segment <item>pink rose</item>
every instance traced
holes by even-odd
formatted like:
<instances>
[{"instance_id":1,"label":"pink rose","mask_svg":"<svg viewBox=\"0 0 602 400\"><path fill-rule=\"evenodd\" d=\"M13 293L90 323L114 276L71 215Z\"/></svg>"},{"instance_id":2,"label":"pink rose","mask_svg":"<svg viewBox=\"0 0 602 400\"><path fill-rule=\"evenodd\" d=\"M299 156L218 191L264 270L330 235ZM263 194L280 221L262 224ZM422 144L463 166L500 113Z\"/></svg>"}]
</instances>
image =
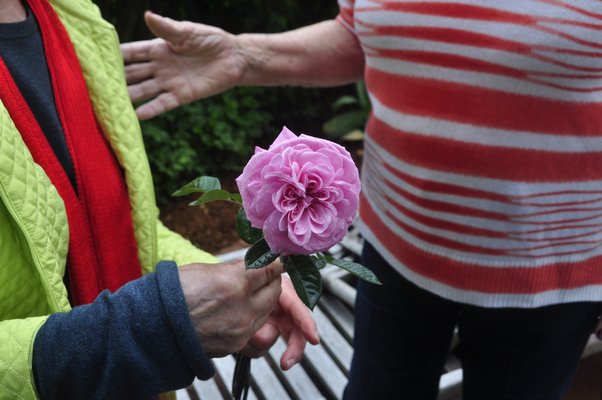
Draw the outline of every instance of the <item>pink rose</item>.
<instances>
[{"instance_id":1,"label":"pink rose","mask_svg":"<svg viewBox=\"0 0 602 400\"><path fill-rule=\"evenodd\" d=\"M285 127L268 150L257 148L242 173L236 180L242 199L247 218L253 227L263 229L265 239L273 252L284 255L301 254L309 254L325 251L341 241L356 216L359 201L360 183L358 170L349 153L341 146L326 140L304 135L297 136Z\"/></svg>"}]
</instances>

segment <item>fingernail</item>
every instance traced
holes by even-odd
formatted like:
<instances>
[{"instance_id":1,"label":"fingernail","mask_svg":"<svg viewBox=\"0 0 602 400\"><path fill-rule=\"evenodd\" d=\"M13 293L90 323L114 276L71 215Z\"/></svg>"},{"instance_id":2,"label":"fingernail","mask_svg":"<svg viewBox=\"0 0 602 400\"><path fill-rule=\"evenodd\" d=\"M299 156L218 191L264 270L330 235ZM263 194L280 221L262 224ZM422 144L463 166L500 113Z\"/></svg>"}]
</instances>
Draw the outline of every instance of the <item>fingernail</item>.
<instances>
[{"instance_id":1,"label":"fingernail","mask_svg":"<svg viewBox=\"0 0 602 400\"><path fill-rule=\"evenodd\" d=\"M290 358L285 361L286 370L292 367L296 362L297 361L292 358Z\"/></svg>"}]
</instances>

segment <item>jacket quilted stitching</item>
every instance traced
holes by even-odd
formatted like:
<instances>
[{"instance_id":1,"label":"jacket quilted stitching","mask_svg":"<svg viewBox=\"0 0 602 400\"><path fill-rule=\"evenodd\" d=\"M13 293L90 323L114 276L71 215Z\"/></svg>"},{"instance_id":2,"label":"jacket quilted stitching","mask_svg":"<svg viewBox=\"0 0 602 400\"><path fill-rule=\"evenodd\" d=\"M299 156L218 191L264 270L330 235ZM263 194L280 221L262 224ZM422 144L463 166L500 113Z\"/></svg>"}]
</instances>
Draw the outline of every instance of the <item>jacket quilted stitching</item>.
<instances>
[{"instance_id":1,"label":"jacket quilted stitching","mask_svg":"<svg viewBox=\"0 0 602 400\"><path fill-rule=\"evenodd\" d=\"M32 340L50 312L66 312L70 309L63 280L68 244L68 226L63 202L44 172L33 160L4 107L0 102L0 399L34 399L36 394L31 373ZM170 231L159 222L151 176L137 119L128 97L117 36L112 26L101 19L98 8L86 0L59 0L51 2L68 31L81 63L95 112L102 128L124 170L132 208L133 219L143 273L151 272L158 260L175 260L179 265L191 262L217 262L216 258L198 249L178 235Z\"/></svg>"}]
</instances>

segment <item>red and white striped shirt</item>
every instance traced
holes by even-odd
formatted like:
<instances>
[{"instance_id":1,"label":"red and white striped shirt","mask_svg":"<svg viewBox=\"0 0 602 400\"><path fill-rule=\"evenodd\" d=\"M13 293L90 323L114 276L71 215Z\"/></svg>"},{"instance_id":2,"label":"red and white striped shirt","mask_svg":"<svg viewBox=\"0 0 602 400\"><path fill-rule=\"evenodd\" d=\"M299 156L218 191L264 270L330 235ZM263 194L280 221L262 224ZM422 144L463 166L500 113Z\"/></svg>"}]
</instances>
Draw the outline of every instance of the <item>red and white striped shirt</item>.
<instances>
[{"instance_id":1,"label":"red and white striped shirt","mask_svg":"<svg viewBox=\"0 0 602 400\"><path fill-rule=\"evenodd\" d=\"M366 56L365 78L373 109L366 131L362 196L360 212L364 237L404 276L425 289L452 300L486 307L533 307L577 301L602 301L602 0L480 0L418 1L340 0L339 21L358 36Z\"/></svg>"}]
</instances>

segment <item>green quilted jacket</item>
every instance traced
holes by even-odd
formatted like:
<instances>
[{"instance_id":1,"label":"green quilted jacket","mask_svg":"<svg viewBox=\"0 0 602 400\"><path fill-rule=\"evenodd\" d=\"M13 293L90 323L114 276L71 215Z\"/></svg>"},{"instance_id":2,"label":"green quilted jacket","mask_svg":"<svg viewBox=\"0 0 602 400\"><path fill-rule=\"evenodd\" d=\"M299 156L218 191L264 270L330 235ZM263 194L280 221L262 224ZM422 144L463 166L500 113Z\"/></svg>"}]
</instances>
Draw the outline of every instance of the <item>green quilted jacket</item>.
<instances>
[{"instance_id":1,"label":"green quilted jacket","mask_svg":"<svg viewBox=\"0 0 602 400\"><path fill-rule=\"evenodd\" d=\"M33 399L37 397L32 377L32 353L33 341L37 331L51 313L69 311L70 307L63 281L69 239L66 215L62 200L44 172L33 160L4 106L0 101L0 399ZM217 262L216 258L199 250L180 236L170 231L159 222L152 181L138 122L127 93L117 35L112 26L102 19L96 6L86 0L50 0L65 25L77 52L99 121L125 173L132 209L135 232L143 273L151 272L158 260L173 260L180 264L195 262Z\"/></svg>"}]
</instances>

